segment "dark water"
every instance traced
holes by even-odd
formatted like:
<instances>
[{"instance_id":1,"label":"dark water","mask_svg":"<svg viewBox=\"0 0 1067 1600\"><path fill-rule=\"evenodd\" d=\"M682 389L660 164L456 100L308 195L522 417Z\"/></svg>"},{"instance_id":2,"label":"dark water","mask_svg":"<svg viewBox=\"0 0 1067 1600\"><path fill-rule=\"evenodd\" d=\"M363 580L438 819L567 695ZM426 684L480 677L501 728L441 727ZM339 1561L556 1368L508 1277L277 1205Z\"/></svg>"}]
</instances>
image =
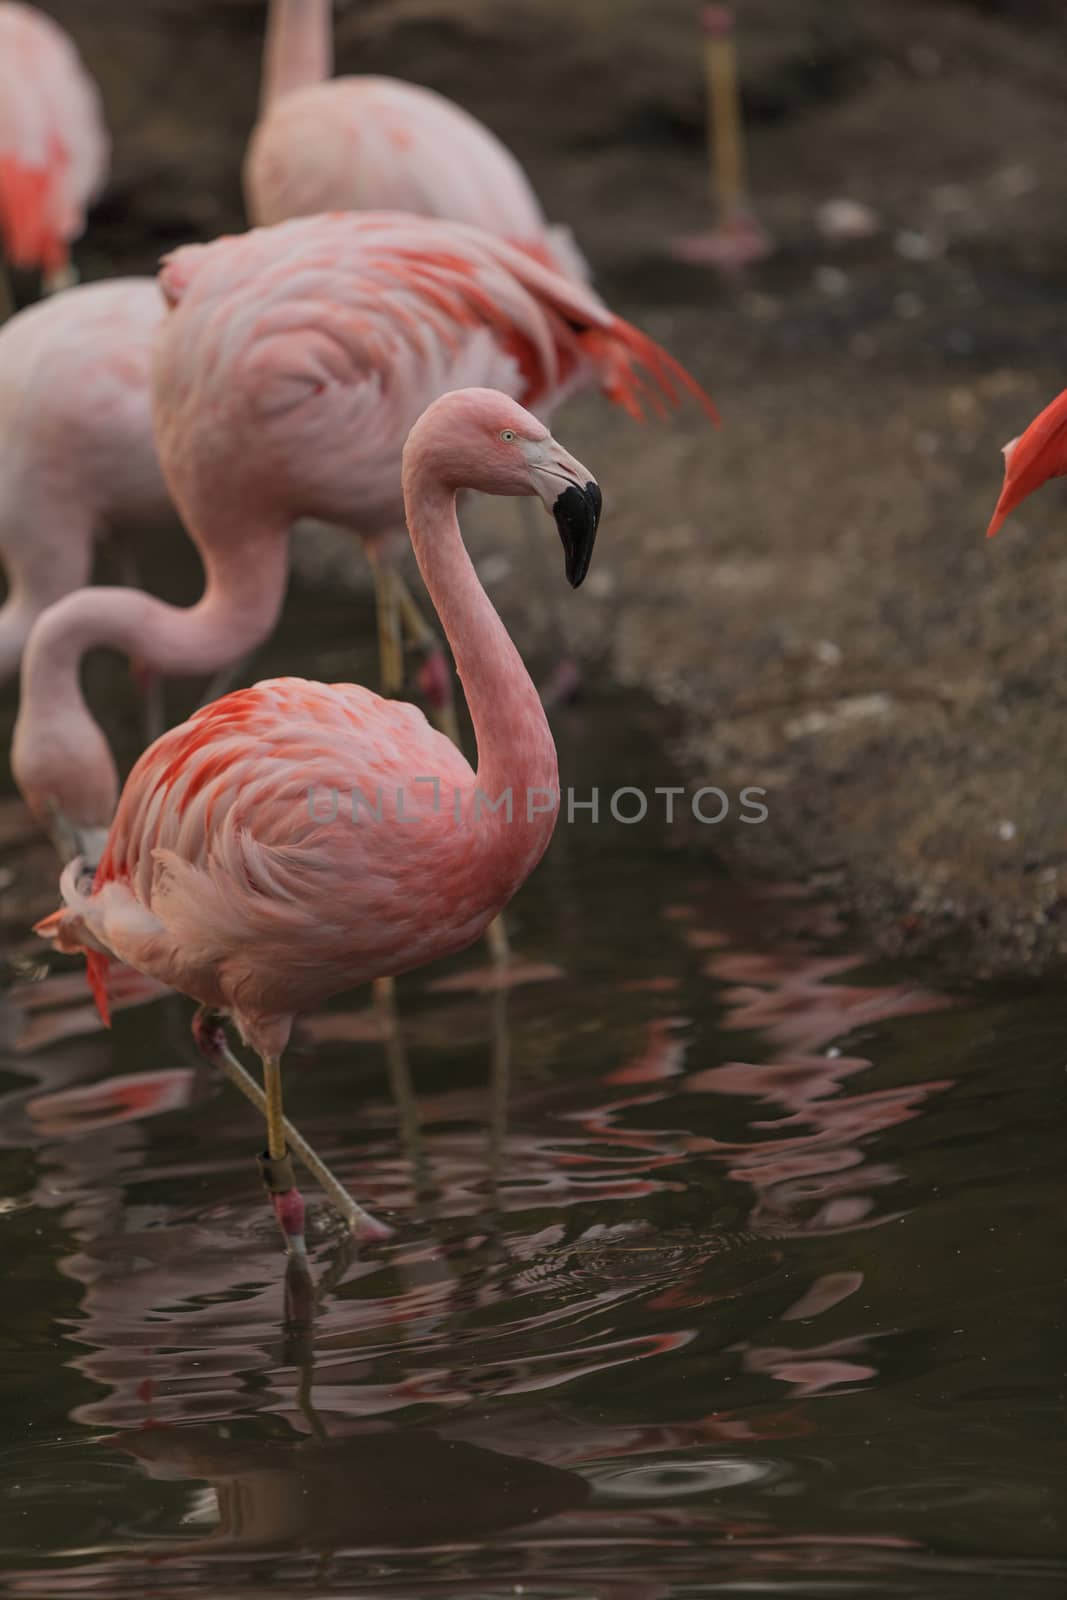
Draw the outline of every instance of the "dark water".
<instances>
[{"instance_id":1,"label":"dark water","mask_svg":"<svg viewBox=\"0 0 1067 1600\"><path fill-rule=\"evenodd\" d=\"M352 1258L321 1206L313 1218L316 1300L288 1294L276 1236L252 1166L259 1135L251 1110L196 1062L187 1033L191 1006L176 998L119 1014L113 1034L84 1033L84 990L23 987L9 1003L0 1092L2 1592L14 1596L314 1596L681 1600L703 1595L1040 1596L1063 1592L1061 1124L1067 1006L1057 990L943 995L848 948L830 910L787 890L746 892L716 872L713 829L581 823L563 830L511 918L514 943L528 961L560 969L499 998L462 986L480 952L400 984L414 1110L397 1111L391 1063L355 995L303 1029L288 1074L291 1115L365 1200L401 1221L395 1241ZM638 705L592 701L559 722L564 782L607 787L672 781L656 754L656 717Z\"/></svg>"}]
</instances>

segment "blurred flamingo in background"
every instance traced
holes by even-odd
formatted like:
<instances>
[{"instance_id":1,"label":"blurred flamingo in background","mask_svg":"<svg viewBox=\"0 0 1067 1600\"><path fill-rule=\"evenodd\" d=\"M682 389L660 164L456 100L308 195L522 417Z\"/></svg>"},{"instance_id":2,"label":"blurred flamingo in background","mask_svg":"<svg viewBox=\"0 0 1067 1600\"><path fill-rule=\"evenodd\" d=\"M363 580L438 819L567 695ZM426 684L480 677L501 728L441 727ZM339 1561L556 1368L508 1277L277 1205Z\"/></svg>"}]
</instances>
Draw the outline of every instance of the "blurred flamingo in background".
<instances>
[{"instance_id":1,"label":"blurred flamingo in background","mask_svg":"<svg viewBox=\"0 0 1067 1600\"><path fill-rule=\"evenodd\" d=\"M550 225L520 163L489 129L450 100L427 88L381 76L345 76L333 80L333 0L270 0L259 119L247 153L244 176L247 208L254 225L334 211L400 211L471 224L506 239L565 276L587 283L591 274L567 227ZM430 700L442 706L443 726L449 729L450 682L412 599L391 567L376 571L382 653L380 685L385 694L403 689L403 657L398 641L397 604L429 655L423 677ZM577 669L565 649L562 622L557 613L554 626L561 657L555 679L564 690L577 684Z\"/></svg>"},{"instance_id":2,"label":"blurred flamingo in background","mask_svg":"<svg viewBox=\"0 0 1067 1600\"><path fill-rule=\"evenodd\" d=\"M290 1144L315 1173L356 1234L381 1237L381 1226L354 1202L283 1118L280 1062L295 1016L350 986L404 972L462 949L478 939L533 870L552 836L559 804L557 755L541 702L465 551L456 513L456 493L467 487L503 496L537 495L555 517L564 546L567 579L576 588L588 571L600 515L600 491L588 473L530 413L496 390L468 389L444 395L415 423L403 455L404 504L415 556L464 680L478 745L478 770L411 705L385 700L362 688L283 678L220 699L152 745L129 777L95 877L77 860L63 874L64 908L38 926L62 951L83 951L103 1011L110 956L199 1000L197 1042L266 1112L269 1144L262 1170L290 1252L304 1257L304 1206L293 1179ZM264 1063L264 1097L226 1049L219 1015L229 1016ZM268 416L286 384L307 394L307 372L295 370L266 386ZM301 451L305 424L290 392L282 433ZM362 826L355 794L379 809ZM264 484L262 510L285 482ZM514 799L504 812L485 806L507 793ZM201 435L195 453L210 455L211 437Z\"/></svg>"},{"instance_id":3,"label":"blurred flamingo in background","mask_svg":"<svg viewBox=\"0 0 1067 1600\"><path fill-rule=\"evenodd\" d=\"M1010 441L1003 449L1005 471L1003 487L987 532L987 537L994 536L1007 518L1022 502L1051 478L1067 475L1067 389L1058 395L1030 424L1020 436Z\"/></svg>"},{"instance_id":4,"label":"blurred flamingo in background","mask_svg":"<svg viewBox=\"0 0 1067 1600\"><path fill-rule=\"evenodd\" d=\"M40 270L50 291L71 283L70 245L85 232L87 208L103 187L109 171L110 145L96 85L86 72L72 40L53 20L33 7L7 1L0 3L0 238L7 261L18 270Z\"/></svg>"},{"instance_id":5,"label":"blurred flamingo in background","mask_svg":"<svg viewBox=\"0 0 1067 1600\"><path fill-rule=\"evenodd\" d=\"M49 605L89 583L95 543L104 533L141 531L170 513L170 502L154 445L150 385L152 347L166 308L154 279L124 279L72 289L21 312L0 330L0 556L8 581L8 595L0 611L0 683L16 672L35 620Z\"/></svg>"},{"instance_id":6,"label":"blurred flamingo in background","mask_svg":"<svg viewBox=\"0 0 1067 1600\"><path fill-rule=\"evenodd\" d=\"M562 274L584 281L590 276L567 228L550 226L520 164L483 124L444 97L425 88L385 77L351 76L333 79L333 0L270 0L259 120L244 165L248 213L256 226L333 211L402 211L470 224L510 240Z\"/></svg>"},{"instance_id":7,"label":"blurred flamingo in background","mask_svg":"<svg viewBox=\"0 0 1067 1600\"><path fill-rule=\"evenodd\" d=\"M186 611L129 589L99 588L66 597L39 618L24 658L12 764L24 799L64 851L96 862L114 814L119 784L109 749L80 692L82 657L95 646L112 646L161 674L213 672L245 656L268 636L279 614L286 587L289 527L304 515L360 530L377 554L404 535L400 456L409 429L429 402L450 389L485 383L545 410L575 385L595 383L637 415L644 392L675 398L675 382L705 396L665 351L603 307L596 297L500 241L468 227L420 218L377 214L307 218L174 253L162 274L163 291L175 307L160 331L155 368L157 443L165 477L204 563L207 584L201 602Z\"/></svg>"}]
</instances>

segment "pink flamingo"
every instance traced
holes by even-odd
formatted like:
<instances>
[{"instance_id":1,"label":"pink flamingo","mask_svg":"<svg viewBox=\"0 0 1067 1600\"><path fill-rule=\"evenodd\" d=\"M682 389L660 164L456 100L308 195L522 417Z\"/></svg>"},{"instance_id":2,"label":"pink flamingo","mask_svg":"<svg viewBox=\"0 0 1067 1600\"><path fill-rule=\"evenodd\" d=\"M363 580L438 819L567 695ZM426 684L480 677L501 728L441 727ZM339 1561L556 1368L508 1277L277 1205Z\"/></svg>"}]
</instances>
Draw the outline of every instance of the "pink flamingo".
<instances>
[{"instance_id":1,"label":"pink flamingo","mask_svg":"<svg viewBox=\"0 0 1067 1600\"><path fill-rule=\"evenodd\" d=\"M1003 449L1005 471L1003 487L987 532L987 537L993 537L1013 510L1051 478L1067 475L1067 389L1058 395L1029 425L1022 435L1010 441Z\"/></svg>"},{"instance_id":2,"label":"pink flamingo","mask_svg":"<svg viewBox=\"0 0 1067 1600\"><path fill-rule=\"evenodd\" d=\"M81 659L94 646L111 646L160 674L214 672L246 656L271 632L285 596L290 525L302 515L361 530L375 552L388 548L404 530L399 458L408 431L427 404L447 390L486 383L540 409L579 383L599 382L609 396L637 413L649 379L673 399L675 381L702 393L665 351L603 307L595 296L497 239L458 224L387 214L341 215L300 220L175 252L162 274L163 291L175 308L165 320L155 352L157 442L165 478L204 563L207 587L199 603L187 611L127 589L100 588L68 596L40 617L25 654L12 761L22 795L64 853L96 861L114 813L119 783L106 742L78 687Z\"/></svg>"},{"instance_id":3,"label":"pink flamingo","mask_svg":"<svg viewBox=\"0 0 1067 1600\"><path fill-rule=\"evenodd\" d=\"M333 0L270 0L259 119L248 148L244 177L247 208L253 223L264 224L333 211L398 211L467 223L506 239L565 276L586 284L591 274L567 227L550 226L520 163L489 129L450 100L424 87L380 76L333 77ZM391 563L376 567L383 693L401 692L404 678L402 626L428 657L422 676L429 702L436 705L438 724L456 738L449 676L413 600ZM564 632L559 614L554 619L561 657L556 676L561 685L574 684L577 671L563 647Z\"/></svg>"},{"instance_id":4,"label":"pink flamingo","mask_svg":"<svg viewBox=\"0 0 1067 1600\"><path fill-rule=\"evenodd\" d=\"M72 39L50 18L33 7L7 1L0 3L0 239L6 259L17 269L40 269L50 290L71 282L70 245L84 233L88 206L104 186L109 170L110 144L96 86L84 68Z\"/></svg>"},{"instance_id":5,"label":"pink flamingo","mask_svg":"<svg viewBox=\"0 0 1067 1600\"><path fill-rule=\"evenodd\" d=\"M95 542L105 533L124 533L172 514L153 439L150 381L152 347L166 308L153 279L127 279L71 289L18 314L0 330L0 558L8 579L8 595L0 611L0 682L16 672L33 625L45 608L89 583Z\"/></svg>"},{"instance_id":6,"label":"pink flamingo","mask_svg":"<svg viewBox=\"0 0 1067 1600\"><path fill-rule=\"evenodd\" d=\"M228 1015L263 1062L268 1140L262 1168L289 1250L304 1255L304 1206L293 1179L288 1144L307 1160L357 1235L382 1233L284 1122L280 1063L295 1016L352 985L399 974L462 949L478 939L537 865L553 833L559 800L556 750L539 697L465 552L456 513L456 493L466 487L504 496L537 495L554 516L563 541L568 581L577 588L588 570L601 509L600 491L590 475L529 412L496 390L466 389L439 398L413 427L403 453L403 499L415 557L464 681L478 746L478 770L411 705L385 700L357 686L274 679L216 701L148 748L126 783L95 877L74 861L62 876L63 908L38 927L64 951L85 951L100 1004L106 1009L106 966L112 957L198 1000L197 1042L239 1082L217 1018ZM304 430L290 408L287 432L299 452ZM265 418L280 396L266 381ZM305 386L307 374L296 370L283 381Z\"/></svg>"},{"instance_id":7,"label":"pink flamingo","mask_svg":"<svg viewBox=\"0 0 1067 1600\"><path fill-rule=\"evenodd\" d=\"M245 166L245 191L250 218L258 225L333 211L401 211L470 224L511 241L563 274L585 282L590 274L567 228L549 225L523 169L503 144L481 123L437 92L389 78L368 76L333 77L332 0L270 0L259 121L251 139Z\"/></svg>"}]
</instances>

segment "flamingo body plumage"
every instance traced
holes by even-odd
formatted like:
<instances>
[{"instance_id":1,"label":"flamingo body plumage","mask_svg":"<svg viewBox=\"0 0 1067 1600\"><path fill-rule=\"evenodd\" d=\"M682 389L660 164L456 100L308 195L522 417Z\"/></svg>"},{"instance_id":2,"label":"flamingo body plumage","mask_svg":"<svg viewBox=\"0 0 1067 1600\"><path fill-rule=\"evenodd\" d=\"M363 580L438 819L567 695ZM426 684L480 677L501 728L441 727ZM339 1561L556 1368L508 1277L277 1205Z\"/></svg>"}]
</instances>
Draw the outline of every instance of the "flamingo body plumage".
<instances>
[{"instance_id":1,"label":"flamingo body plumage","mask_svg":"<svg viewBox=\"0 0 1067 1600\"><path fill-rule=\"evenodd\" d=\"M332 0L272 0L265 49L260 115L246 155L244 178L247 210L255 226L333 211L400 211L470 224L507 239L566 276L588 281L589 272L568 228L550 225L520 163L487 127L446 97L427 88L379 75L333 77Z\"/></svg>"},{"instance_id":2,"label":"flamingo body plumage","mask_svg":"<svg viewBox=\"0 0 1067 1600\"><path fill-rule=\"evenodd\" d=\"M39 269L52 278L69 267L70 246L85 230L88 207L106 183L110 159L110 144L96 85L85 70L73 41L50 17L30 6L5 0L0 5L0 239L5 257L19 269Z\"/></svg>"},{"instance_id":3,"label":"flamingo body plumage","mask_svg":"<svg viewBox=\"0 0 1067 1600\"><path fill-rule=\"evenodd\" d=\"M478 770L414 708L352 686L274 679L217 701L149 747L128 779L98 868L87 886L79 862L67 867L62 884L66 906L38 929L62 949L88 952L101 990L104 958L115 957L229 1015L264 1060L278 1060L294 1014L353 984L405 971L465 947L479 937L537 864L553 833L559 802L556 751L540 700L464 549L455 509L456 493L467 487L503 495L538 494L579 548L572 583L584 576L600 512L600 494L585 468L559 446L537 419L499 392L470 389L447 395L431 406L412 431L404 456L405 501L416 558L464 679L478 746ZM356 790L381 817L350 805Z\"/></svg>"},{"instance_id":4,"label":"flamingo body plumage","mask_svg":"<svg viewBox=\"0 0 1067 1600\"><path fill-rule=\"evenodd\" d=\"M154 444L150 382L153 343L166 309L154 279L127 279L69 289L21 312L0 330L0 558L8 579L8 595L0 611L0 682L16 671L34 622L47 607L90 581L94 541L106 532L135 531L161 521L170 504Z\"/></svg>"},{"instance_id":5,"label":"flamingo body plumage","mask_svg":"<svg viewBox=\"0 0 1067 1600\"><path fill-rule=\"evenodd\" d=\"M118 783L107 745L77 688L80 657L95 645L111 645L161 674L217 671L257 647L273 628L285 594L289 528L301 516L314 516L386 541L404 527L400 456L405 436L427 404L448 390L491 384L541 414L574 385L597 383L614 399L640 414L642 398L675 400L683 386L707 398L660 347L606 309L591 290L561 277L505 242L463 225L393 214L344 214L304 219L175 252L161 274L164 292L174 309L161 328L155 359L156 438L166 482L204 561L208 581L202 601L185 611L128 590L102 589L66 598L40 618L24 660L12 762L23 796L42 820L59 814L77 830L107 828L114 813Z\"/></svg>"},{"instance_id":6,"label":"flamingo body plumage","mask_svg":"<svg viewBox=\"0 0 1067 1600\"><path fill-rule=\"evenodd\" d=\"M282 678L225 696L155 743L138 762L125 786L90 898L79 900L69 872L63 889L95 947L213 1008L235 1015L244 1037L262 1054L281 1053L290 1017L355 984L410 969L473 943L511 894L511 874L496 872L483 835L468 825L474 775L462 754L409 703L383 699L361 687ZM468 826L458 828L454 818L456 792L467 799ZM434 778L443 799L434 811L435 785L412 783L416 777Z\"/></svg>"}]
</instances>

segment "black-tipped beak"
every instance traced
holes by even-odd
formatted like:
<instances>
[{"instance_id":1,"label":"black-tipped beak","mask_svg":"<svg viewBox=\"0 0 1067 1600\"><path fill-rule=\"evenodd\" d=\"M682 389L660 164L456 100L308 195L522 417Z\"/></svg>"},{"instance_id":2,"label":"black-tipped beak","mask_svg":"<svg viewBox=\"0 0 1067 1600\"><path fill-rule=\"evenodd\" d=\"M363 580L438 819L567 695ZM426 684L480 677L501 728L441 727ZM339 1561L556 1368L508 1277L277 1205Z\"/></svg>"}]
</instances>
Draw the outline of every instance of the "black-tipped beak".
<instances>
[{"instance_id":1,"label":"black-tipped beak","mask_svg":"<svg viewBox=\"0 0 1067 1600\"><path fill-rule=\"evenodd\" d=\"M566 578L573 588L579 587L587 575L591 562L602 509L602 493L596 481L588 481L583 488L576 485L568 487L555 501L552 510L564 549Z\"/></svg>"}]
</instances>

